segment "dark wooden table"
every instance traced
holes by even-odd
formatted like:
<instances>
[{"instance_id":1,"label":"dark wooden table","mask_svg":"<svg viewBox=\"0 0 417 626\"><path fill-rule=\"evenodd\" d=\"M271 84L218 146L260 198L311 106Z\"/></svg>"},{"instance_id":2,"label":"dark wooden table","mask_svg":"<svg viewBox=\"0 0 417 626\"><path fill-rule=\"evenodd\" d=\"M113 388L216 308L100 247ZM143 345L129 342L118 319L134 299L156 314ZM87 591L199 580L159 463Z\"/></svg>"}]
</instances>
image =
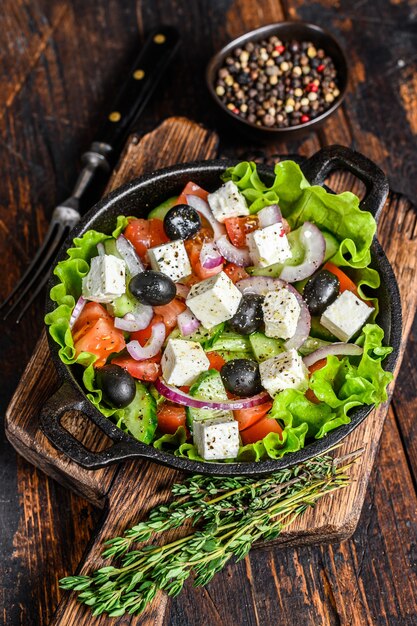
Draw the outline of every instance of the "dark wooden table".
<instances>
[{"instance_id":1,"label":"dark wooden table","mask_svg":"<svg viewBox=\"0 0 417 626\"><path fill-rule=\"evenodd\" d=\"M216 128L216 113L208 102L203 79L204 66L211 53L230 38L259 25L287 17L310 20L334 31L348 51L353 78L344 109L317 135L267 148L248 144L243 138L222 132L221 154L265 158L280 152L310 154L324 143L344 143L364 152L384 168L394 189L405 193L416 204L417 154L417 9L414 0L319 1L237 0L66 0L3 0L0 12L0 249L3 253L0 298L10 290L40 243L55 203L67 196L79 167L79 157L92 138L120 73L127 68L145 31L162 22L179 26L184 40L181 53L162 90L148 108L139 130L148 131L167 116L180 113ZM321 625L417 625L416 545L417 531L417 440L414 420L417 359L415 328L404 362L359 526L351 540L334 546L256 549L244 562L227 567L207 588L194 590L189 584L181 596L171 602L165 623L172 626ZM1 623L10 626L47 625L59 598L58 579L75 569L100 512L65 490L16 455L10 445L1 438L0 563ZM3 414L41 330L43 301L41 297L19 327L3 323L0 338L1 372L0 401Z\"/></svg>"}]
</instances>

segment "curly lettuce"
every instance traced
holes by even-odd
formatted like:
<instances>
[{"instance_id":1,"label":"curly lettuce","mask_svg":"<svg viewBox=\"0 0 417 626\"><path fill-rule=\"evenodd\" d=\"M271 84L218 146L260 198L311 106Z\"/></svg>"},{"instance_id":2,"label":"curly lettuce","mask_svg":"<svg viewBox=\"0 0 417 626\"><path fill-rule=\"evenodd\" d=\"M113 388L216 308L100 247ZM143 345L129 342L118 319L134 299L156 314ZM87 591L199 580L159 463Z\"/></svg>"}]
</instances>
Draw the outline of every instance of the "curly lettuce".
<instances>
[{"instance_id":1,"label":"curly lettuce","mask_svg":"<svg viewBox=\"0 0 417 626\"><path fill-rule=\"evenodd\" d=\"M251 213L256 213L264 207L275 203L279 204L284 216L288 221L292 229L299 227L306 221L314 222L321 230L330 232L338 239L339 247L331 261L337 265L355 268L366 268L371 261L370 248L376 229L376 223L374 218L369 212L360 210L358 197L349 191L338 194L328 193L323 187L310 185L298 164L290 160L277 163L274 169L275 179L269 187L261 180L254 162L243 162L226 170L222 178L226 181L230 180L234 181L246 199Z\"/></svg>"},{"instance_id":2,"label":"curly lettuce","mask_svg":"<svg viewBox=\"0 0 417 626\"><path fill-rule=\"evenodd\" d=\"M45 316L45 322L49 327L50 334L60 347L59 354L62 361L67 365L78 363L86 367L95 361L96 357L90 353L84 352L76 357L73 339L69 324L72 312L76 302L81 295L82 289L82 278L88 274L92 257L97 255L97 244L106 241L112 237L117 238L126 227L129 219L124 216L119 216L113 234L109 235L93 230L87 231L82 237L74 239L73 246L67 250L67 258L57 264L54 270L54 274L57 278L57 284L50 290L50 299L56 303L56 308Z\"/></svg>"}]
</instances>

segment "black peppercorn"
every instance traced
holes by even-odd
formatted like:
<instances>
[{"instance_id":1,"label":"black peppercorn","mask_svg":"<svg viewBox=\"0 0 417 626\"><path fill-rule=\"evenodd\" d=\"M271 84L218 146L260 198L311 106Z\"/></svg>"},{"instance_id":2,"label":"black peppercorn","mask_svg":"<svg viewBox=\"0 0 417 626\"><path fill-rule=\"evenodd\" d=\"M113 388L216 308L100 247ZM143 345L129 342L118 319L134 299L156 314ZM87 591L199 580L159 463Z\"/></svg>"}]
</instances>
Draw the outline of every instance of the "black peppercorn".
<instances>
[{"instance_id":1,"label":"black peppercorn","mask_svg":"<svg viewBox=\"0 0 417 626\"><path fill-rule=\"evenodd\" d=\"M218 71L215 87L216 94L232 114L240 116L253 124L269 128L295 126L306 123L328 109L340 94L337 83L337 73L332 60L323 49L317 47L311 42L294 41L284 42L274 35L266 39L256 42L248 42L244 46L235 48L225 60L223 65Z\"/></svg>"}]
</instances>

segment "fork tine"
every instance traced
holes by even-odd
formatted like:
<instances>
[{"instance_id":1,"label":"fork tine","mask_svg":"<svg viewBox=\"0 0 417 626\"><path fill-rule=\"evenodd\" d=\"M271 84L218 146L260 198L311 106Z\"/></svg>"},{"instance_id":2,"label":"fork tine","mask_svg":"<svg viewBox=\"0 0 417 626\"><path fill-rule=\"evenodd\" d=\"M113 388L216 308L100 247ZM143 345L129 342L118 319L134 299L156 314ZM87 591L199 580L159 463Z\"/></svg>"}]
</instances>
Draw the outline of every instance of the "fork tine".
<instances>
[{"instance_id":1,"label":"fork tine","mask_svg":"<svg viewBox=\"0 0 417 626\"><path fill-rule=\"evenodd\" d=\"M48 281L49 277L49 271L41 280L38 285L36 289L32 294L28 301L25 304L23 308L16 319L16 324L19 324L21 320L30 306L36 298Z\"/></svg>"},{"instance_id":2,"label":"fork tine","mask_svg":"<svg viewBox=\"0 0 417 626\"><path fill-rule=\"evenodd\" d=\"M32 261L14 288L0 305L0 312L3 310L13 297L18 290L22 287L27 278L31 273L35 267L37 263L44 253L49 247L49 243L55 230L56 230L57 222L52 222L49 227L42 244L36 253Z\"/></svg>"},{"instance_id":3,"label":"fork tine","mask_svg":"<svg viewBox=\"0 0 417 626\"><path fill-rule=\"evenodd\" d=\"M40 276L42 272L48 265L55 255L62 240L69 227L58 224L58 230L52 241L41 262L37 268L35 273L19 295L19 296L13 304L7 311L3 317L3 321L9 317L29 291L32 286ZM38 287L35 292L36 296L39 293L40 289ZM46 274L46 278L49 278L49 270ZM28 303L23 310L26 310L29 305ZM30 304L34 298L31 298L29 302ZM21 320L22 314L19 317ZM44 276L41 281L44 279Z\"/></svg>"}]
</instances>

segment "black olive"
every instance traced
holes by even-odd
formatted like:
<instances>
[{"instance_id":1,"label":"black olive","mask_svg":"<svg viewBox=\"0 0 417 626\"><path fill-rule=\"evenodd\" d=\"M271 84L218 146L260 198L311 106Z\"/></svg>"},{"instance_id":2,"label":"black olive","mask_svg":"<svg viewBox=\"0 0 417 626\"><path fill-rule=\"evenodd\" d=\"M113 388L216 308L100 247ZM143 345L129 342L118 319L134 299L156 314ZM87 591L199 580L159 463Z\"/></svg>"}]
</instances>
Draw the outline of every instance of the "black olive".
<instances>
[{"instance_id":1,"label":"black olive","mask_svg":"<svg viewBox=\"0 0 417 626\"><path fill-rule=\"evenodd\" d=\"M195 209L185 204L181 204L175 206L166 213L163 224L166 235L172 240L183 239L181 240L189 239L195 235L201 228L201 220L199 215Z\"/></svg>"},{"instance_id":2,"label":"black olive","mask_svg":"<svg viewBox=\"0 0 417 626\"><path fill-rule=\"evenodd\" d=\"M138 300L145 305L158 306L167 304L173 300L176 294L176 287L174 282L166 275L160 272L150 270L146 270L136 275L130 280L129 289L132 295Z\"/></svg>"},{"instance_id":3,"label":"black olive","mask_svg":"<svg viewBox=\"0 0 417 626\"><path fill-rule=\"evenodd\" d=\"M134 378L123 368L116 365L109 364L97 369L96 382L98 386L102 391L104 400L110 405L117 408L123 408L129 405L134 399L136 392L136 386Z\"/></svg>"},{"instance_id":4,"label":"black olive","mask_svg":"<svg viewBox=\"0 0 417 626\"><path fill-rule=\"evenodd\" d=\"M263 297L256 294L245 294L242 298L237 311L233 317L228 322L232 330L240 334L246 335L257 331L263 323L263 316L262 305Z\"/></svg>"},{"instance_id":5,"label":"black olive","mask_svg":"<svg viewBox=\"0 0 417 626\"><path fill-rule=\"evenodd\" d=\"M333 274L327 270L323 269L309 279L304 288L303 297L307 305L309 310L312 315L321 315L328 306L333 303L339 294L340 288L340 283L338 278Z\"/></svg>"},{"instance_id":6,"label":"black olive","mask_svg":"<svg viewBox=\"0 0 417 626\"><path fill-rule=\"evenodd\" d=\"M233 359L225 364L221 369L221 377L225 387L230 392L239 396L246 397L253 396L262 391L262 387L258 364L252 360L246 359Z\"/></svg>"}]
</instances>

